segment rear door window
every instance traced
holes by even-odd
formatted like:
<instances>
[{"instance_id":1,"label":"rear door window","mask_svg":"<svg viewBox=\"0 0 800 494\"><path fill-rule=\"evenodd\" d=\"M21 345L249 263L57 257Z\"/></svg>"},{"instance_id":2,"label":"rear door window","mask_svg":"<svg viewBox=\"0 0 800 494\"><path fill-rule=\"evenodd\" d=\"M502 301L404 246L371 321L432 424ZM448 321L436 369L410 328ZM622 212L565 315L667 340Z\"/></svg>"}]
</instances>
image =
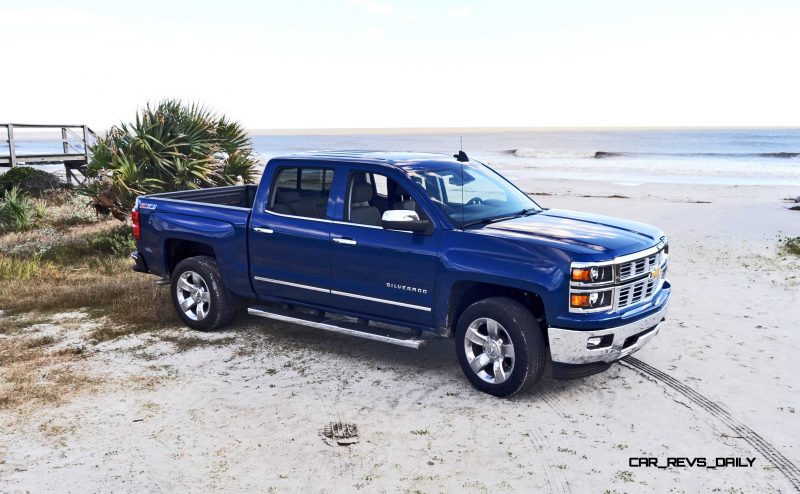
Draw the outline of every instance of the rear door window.
<instances>
[{"instance_id":1,"label":"rear door window","mask_svg":"<svg viewBox=\"0 0 800 494\"><path fill-rule=\"evenodd\" d=\"M268 210L276 213L293 216L320 219L325 219L335 170L329 168L315 167L293 167L280 169L274 178L273 193Z\"/></svg>"}]
</instances>

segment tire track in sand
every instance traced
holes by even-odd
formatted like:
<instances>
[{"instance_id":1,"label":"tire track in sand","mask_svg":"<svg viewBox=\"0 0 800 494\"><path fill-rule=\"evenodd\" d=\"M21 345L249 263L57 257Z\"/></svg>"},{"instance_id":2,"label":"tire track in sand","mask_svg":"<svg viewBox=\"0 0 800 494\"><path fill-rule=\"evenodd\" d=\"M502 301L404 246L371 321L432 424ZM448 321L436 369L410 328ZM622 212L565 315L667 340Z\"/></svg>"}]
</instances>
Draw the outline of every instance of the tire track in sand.
<instances>
[{"instance_id":1,"label":"tire track in sand","mask_svg":"<svg viewBox=\"0 0 800 494\"><path fill-rule=\"evenodd\" d=\"M648 377L660 382L681 394L700 407L729 428L772 463L790 482L796 491L800 492L800 469L760 435L732 416L725 407L707 398L695 390L669 375L633 357L629 356L621 360L621 364Z\"/></svg>"},{"instance_id":2,"label":"tire track in sand","mask_svg":"<svg viewBox=\"0 0 800 494\"><path fill-rule=\"evenodd\" d=\"M565 494L571 494L570 484L561 470L552 467L556 462L555 458L550 455L547 451L551 447L544 434L538 427L534 426L529 430L530 436L530 440L534 447L536 455L542 468L550 492L555 492Z\"/></svg>"}]
</instances>

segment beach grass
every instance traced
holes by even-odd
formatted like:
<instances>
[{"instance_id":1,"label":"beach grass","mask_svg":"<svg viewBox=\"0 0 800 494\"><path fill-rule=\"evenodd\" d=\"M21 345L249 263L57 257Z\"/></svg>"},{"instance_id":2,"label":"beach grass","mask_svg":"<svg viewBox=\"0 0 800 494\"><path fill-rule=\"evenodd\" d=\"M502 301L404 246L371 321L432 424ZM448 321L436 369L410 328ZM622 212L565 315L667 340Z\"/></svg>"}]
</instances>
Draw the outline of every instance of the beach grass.
<instances>
[{"instance_id":1,"label":"beach grass","mask_svg":"<svg viewBox=\"0 0 800 494\"><path fill-rule=\"evenodd\" d=\"M783 248L790 254L800 257L800 237L791 237L793 238L788 238L784 240Z\"/></svg>"},{"instance_id":2,"label":"beach grass","mask_svg":"<svg viewBox=\"0 0 800 494\"><path fill-rule=\"evenodd\" d=\"M84 388L96 383L96 379L90 377L80 370L77 365L82 357L80 353L73 350L55 349L51 348L54 338L45 336L31 339L19 338L5 338L0 343L0 354L3 358L3 365L0 369L4 382L0 389L0 410L14 408L27 404L58 403L69 393L75 393Z\"/></svg>"},{"instance_id":3,"label":"beach grass","mask_svg":"<svg viewBox=\"0 0 800 494\"><path fill-rule=\"evenodd\" d=\"M0 305L3 311L0 321L0 376L0 409L16 409L28 405L60 403L65 397L100 383L97 379L88 376L81 361L84 357L80 348L64 347L62 334L86 324L89 339L97 343L127 335L165 327L179 322L171 305L168 287L154 285L155 278L132 271L126 250L132 242L128 228L115 220L110 220L63 235L62 241L47 245L44 254L24 252L13 254L0 254ZM38 333L39 327L58 326L58 336ZM76 320L70 311L86 314L89 318Z\"/></svg>"},{"instance_id":4,"label":"beach grass","mask_svg":"<svg viewBox=\"0 0 800 494\"><path fill-rule=\"evenodd\" d=\"M52 244L49 238L43 241L34 234L23 240L31 241L31 247L15 253L0 253L0 305L8 316L32 312L68 311L82 309L97 317L104 317L108 327L103 339L129 331L142 331L178 323L171 305L168 288L155 285L156 278L133 272L127 254L135 249L129 227L113 219L93 224L91 228L74 229ZM0 238L0 249L14 250Z\"/></svg>"},{"instance_id":5,"label":"beach grass","mask_svg":"<svg viewBox=\"0 0 800 494\"><path fill-rule=\"evenodd\" d=\"M131 270L129 261L109 256L64 266L45 264L41 261L27 260L19 261L0 258L0 268L7 263L26 273L27 277L7 278L0 288L0 305L8 316L32 312L44 312L84 310L95 316L104 318L106 327L99 336L103 340L131 332L142 331L173 325L179 322L171 305L168 288L154 285L155 278L142 275Z\"/></svg>"}]
</instances>

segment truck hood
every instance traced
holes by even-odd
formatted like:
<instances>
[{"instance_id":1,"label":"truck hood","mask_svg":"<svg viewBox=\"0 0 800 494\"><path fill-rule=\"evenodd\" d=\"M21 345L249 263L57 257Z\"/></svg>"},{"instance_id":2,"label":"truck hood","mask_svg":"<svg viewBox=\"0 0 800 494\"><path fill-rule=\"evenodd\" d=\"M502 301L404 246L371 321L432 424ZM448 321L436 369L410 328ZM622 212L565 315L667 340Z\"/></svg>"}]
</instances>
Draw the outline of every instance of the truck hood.
<instances>
[{"instance_id":1,"label":"truck hood","mask_svg":"<svg viewBox=\"0 0 800 494\"><path fill-rule=\"evenodd\" d=\"M580 246L597 253L607 254L609 259L647 249L657 244L665 234L660 229L646 224L607 216L555 209L550 209L531 215L507 220L487 225L484 229L488 231L500 231L546 238L552 241Z\"/></svg>"}]
</instances>

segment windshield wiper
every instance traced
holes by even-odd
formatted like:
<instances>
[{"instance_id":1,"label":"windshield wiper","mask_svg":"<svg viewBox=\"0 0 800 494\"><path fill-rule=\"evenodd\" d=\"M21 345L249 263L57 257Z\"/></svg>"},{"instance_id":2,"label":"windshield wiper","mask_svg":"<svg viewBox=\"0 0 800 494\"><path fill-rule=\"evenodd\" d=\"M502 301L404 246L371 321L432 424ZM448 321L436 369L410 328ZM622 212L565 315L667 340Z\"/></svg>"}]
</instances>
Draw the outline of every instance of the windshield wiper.
<instances>
[{"instance_id":1,"label":"windshield wiper","mask_svg":"<svg viewBox=\"0 0 800 494\"><path fill-rule=\"evenodd\" d=\"M478 225L489 224L507 220L512 219L519 217L524 216L535 214L542 211L538 209L528 208L513 214L493 217L489 217L464 223L462 226L462 229L472 226Z\"/></svg>"},{"instance_id":2,"label":"windshield wiper","mask_svg":"<svg viewBox=\"0 0 800 494\"><path fill-rule=\"evenodd\" d=\"M493 223L506 220L515 218L520 215L514 215L508 216L490 217L472 221L464 223L462 226L462 229L472 226Z\"/></svg>"}]
</instances>

